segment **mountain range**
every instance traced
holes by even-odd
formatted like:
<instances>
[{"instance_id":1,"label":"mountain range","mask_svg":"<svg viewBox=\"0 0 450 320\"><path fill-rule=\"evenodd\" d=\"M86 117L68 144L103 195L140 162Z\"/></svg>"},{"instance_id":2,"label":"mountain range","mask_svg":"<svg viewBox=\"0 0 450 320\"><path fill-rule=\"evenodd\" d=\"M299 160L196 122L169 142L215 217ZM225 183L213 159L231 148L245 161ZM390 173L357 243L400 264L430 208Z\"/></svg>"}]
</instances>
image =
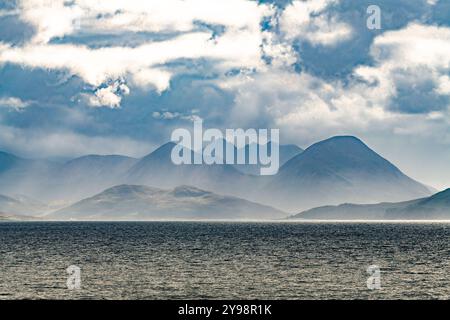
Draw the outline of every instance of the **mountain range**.
<instances>
[{"instance_id":1,"label":"mountain range","mask_svg":"<svg viewBox=\"0 0 450 320\"><path fill-rule=\"evenodd\" d=\"M33 216L19 215L6 214L2 212L0 212L0 221L4 222L5 221L36 221L40 219L38 218Z\"/></svg>"},{"instance_id":2,"label":"mountain range","mask_svg":"<svg viewBox=\"0 0 450 320\"><path fill-rule=\"evenodd\" d=\"M0 193L0 211L3 216L19 216L30 215L28 216L44 214L49 210L48 206L42 203L24 196L19 196L13 197L2 195Z\"/></svg>"},{"instance_id":3,"label":"mountain range","mask_svg":"<svg viewBox=\"0 0 450 320\"><path fill-rule=\"evenodd\" d=\"M46 209L41 207L19 212L47 213L90 198L112 188L125 185L149 187L167 191L185 185L218 195L235 197L287 212L298 212L325 205L336 205L344 203L362 204L366 203L397 202L428 197L435 193L430 188L408 177L394 165L379 155L356 137L348 136L337 136L314 144L304 150L294 145L280 145L280 170L275 176L258 176L259 165L174 165L171 160L171 153L174 143L168 142L147 155L139 159L118 155L88 155L65 162L58 162L46 160L25 159L4 152L0 152L0 193L12 198L19 194L25 195L30 199L36 199L48 205ZM3 207L0 201L0 211L10 215L8 207Z\"/></svg>"},{"instance_id":4,"label":"mountain range","mask_svg":"<svg viewBox=\"0 0 450 320\"><path fill-rule=\"evenodd\" d=\"M331 220L446 220L450 219L450 189L437 193L429 197L397 203L385 203L365 205L349 204L344 204L337 206L325 206L309 210L290 217L292 219L308 219Z\"/></svg>"}]
</instances>

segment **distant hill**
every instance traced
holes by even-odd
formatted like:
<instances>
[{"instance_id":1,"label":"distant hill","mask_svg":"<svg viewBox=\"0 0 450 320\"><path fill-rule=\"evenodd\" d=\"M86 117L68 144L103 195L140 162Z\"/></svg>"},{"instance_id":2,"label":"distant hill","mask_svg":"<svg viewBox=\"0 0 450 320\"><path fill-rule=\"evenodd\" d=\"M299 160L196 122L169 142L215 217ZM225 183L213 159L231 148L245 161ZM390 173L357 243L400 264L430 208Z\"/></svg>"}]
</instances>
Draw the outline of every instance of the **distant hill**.
<instances>
[{"instance_id":1,"label":"distant hill","mask_svg":"<svg viewBox=\"0 0 450 320\"><path fill-rule=\"evenodd\" d=\"M236 192L241 188L245 188L245 184L250 178L236 169L233 165L213 165L199 164L175 165L171 159L171 153L175 144L171 142L165 144L140 160L134 165L130 169L127 174L126 184L141 184L165 188L171 188L181 185L190 185L209 190L222 193ZM193 152L187 149L187 152L191 152L193 158Z\"/></svg>"},{"instance_id":2,"label":"distant hill","mask_svg":"<svg viewBox=\"0 0 450 320\"><path fill-rule=\"evenodd\" d=\"M291 219L312 219L335 220L428 220L450 220L450 188L432 196L420 199L396 203L384 203L367 205L345 204L337 206L326 206L313 209L303 212L291 217Z\"/></svg>"},{"instance_id":3,"label":"distant hill","mask_svg":"<svg viewBox=\"0 0 450 320\"><path fill-rule=\"evenodd\" d=\"M120 185L106 190L95 196L80 201L66 208L57 211L47 216L47 218L62 220L72 219L79 220L162 220L170 219L174 220L193 219L271 219L284 217L286 214L276 209L235 197L220 195L189 186L182 186L169 190L137 185Z\"/></svg>"},{"instance_id":4,"label":"distant hill","mask_svg":"<svg viewBox=\"0 0 450 320\"><path fill-rule=\"evenodd\" d=\"M271 196L274 200L273 205L287 210L306 209L326 204L334 205L345 202L365 203L372 203L384 201L399 201L428 196L432 193L427 187L408 177L392 164L372 150L359 139L351 136L338 136L316 143L287 162L266 186L262 192L266 197Z\"/></svg>"},{"instance_id":5,"label":"distant hill","mask_svg":"<svg viewBox=\"0 0 450 320\"><path fill-rule=\"evenodd\" d=\"M2 212L0 212L0 221L33 221L40 220L39 218L31 216L19 215L6 214Z\"/></svg>"},{"instance_id":6,"label":"distant hill","mask_svg":"<svg viewBox=\"0 0 450 320\"><path fill-rule=\"evenodd\" d=\"M30 216L45 213L47 209L47 206L41 203L26 197L15 198L8 196L0 195L0 211L3 215L12 216L23 216L25 215Z\"/></svg>"},{"instance_id":7,"label":"distant hill","mask_svg":"<svg viewBox=\"0 0 450 320\"><path fill-rule=\"evenodd\" d=\"M37 191L41 190L44 188L43 184L48 177L52 176L53 171L58 167L58 164L52 161L44 160L26 159L4 152L0 152L0 193L7 194L19 194L36 195Z\"/></svg>"},{"instance_id":8,"label":"distant hill","mask_svg":"<svg viewBox=\"0 0 450 320\"><path fill-rule=\"evenodd\" d=\"M81 157L65 162L61 163L45 160L24 159L4 152L0 152L0 193L15 194L25 194L43 201L48 201L64 199L65 200L77 200L99 192L107 188L118 184L122 182L125 174L133 164L137 163L137 159L118 155L89 155Z\"/></svg>"},{"instance_id":9,"label":"distant hill","mask_svg":"<svg viewBox=\"0 0 450 320\"><path fill-rule=\"evenodd\" d=\"M303 152L304 150L297 146L292 144L288 145L279 145L279 167L283 166L284 164L295 156ZM256 175L260 175L260 170L261 166L260 164L252 165L244 164L246 165L234 165L235 168L242 172L246 174ZM246 159L246 163L249 163L249 154L250 146L246 145L245 149ZM272 141L267 144L267 148L270 153ZM258 155L259 158L259 152Z\"/></svg>"},{"instance_id":10,"label":"distant hill","mask_svg":"<svg viewBox=\"0 0 450 320\"><path fill-rule=\"evenodd\" d=\"M13 168L25 165L26 161L25 159L22 159L14 155L4 152L0 152L0 174L2 174L7 171L13 169Z\"/></svg>"},{"instance_id":11,"label":"distant hill","mask_svg":"<svg viewBox=\"0 0 450 320\"><path fill-rule=\"evenodd\" d=\"M88 155L71 160L61 165L53 171L51 176L48 177L47 184L52 197L56 199L68 199L77 200L97 193L107 188L122 183L126 173L138 160L134 158L118 155Z\"/></svg>"}]
</instances>

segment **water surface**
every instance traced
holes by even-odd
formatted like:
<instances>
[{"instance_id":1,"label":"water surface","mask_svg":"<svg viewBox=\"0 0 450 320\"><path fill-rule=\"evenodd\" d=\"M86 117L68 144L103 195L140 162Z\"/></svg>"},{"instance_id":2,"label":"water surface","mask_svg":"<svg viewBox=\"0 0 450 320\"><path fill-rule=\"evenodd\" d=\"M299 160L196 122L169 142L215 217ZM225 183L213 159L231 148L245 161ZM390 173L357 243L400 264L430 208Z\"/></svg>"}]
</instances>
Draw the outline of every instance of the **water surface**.
<instances>
[{"instance_id":1,"label":"water surface","mask_svg":"<svg viewBox=\"0 0 450 320\"><path fill-rule=\"evenodd\" d=\"M450 224L440 223L218 223L192 222L146 222L94 223L70 222L60 223L35 222L31 223L0 223L0 299L203 299L208 298L229 299L404 299L433 298L448 299L450 295ZM82 286L80 291L68 291L66 268L71 265L80 266L82 273ZM382 290L368 290L366 283L368 275L366 270L369 265L378 265L381 269Z\"/></svg>"}]
</instances>

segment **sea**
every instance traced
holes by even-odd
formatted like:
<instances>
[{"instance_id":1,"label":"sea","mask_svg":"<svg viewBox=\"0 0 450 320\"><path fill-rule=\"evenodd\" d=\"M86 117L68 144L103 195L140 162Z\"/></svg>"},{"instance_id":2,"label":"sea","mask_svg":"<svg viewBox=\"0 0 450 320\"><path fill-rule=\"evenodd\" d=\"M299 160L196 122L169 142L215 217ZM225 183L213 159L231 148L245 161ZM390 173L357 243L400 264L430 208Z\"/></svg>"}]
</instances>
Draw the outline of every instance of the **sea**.
<instances>
[{"instance_id":1,"label":"sea","mask_svg":"<svg viewBox=\"0 0 450 320\"><path fill-rule=\"evenodd\" d=\"M293 299L362 299L366 300L405 299L450 299L450 222L307 222L4 222L0 223L0 299Z\"/></svg>"}]
</instances>

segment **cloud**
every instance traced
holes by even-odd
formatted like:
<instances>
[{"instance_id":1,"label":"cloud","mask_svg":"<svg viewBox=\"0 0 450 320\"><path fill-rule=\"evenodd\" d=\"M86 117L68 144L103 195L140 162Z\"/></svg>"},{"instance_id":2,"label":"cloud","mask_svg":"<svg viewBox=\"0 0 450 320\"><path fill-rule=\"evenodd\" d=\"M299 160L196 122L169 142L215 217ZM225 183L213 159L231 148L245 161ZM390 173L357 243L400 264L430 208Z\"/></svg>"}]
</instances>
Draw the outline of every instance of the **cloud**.
<instances>
[{"instance_id":1,"label":"cloud","mask_svg":"<svg viewBox=\"0 0 450 320\"><path fill-rule=\"evenodd\" d=\"M170 87L170 81L172 73L165 70L148 68L143 68L133 74L131 79L134 85L142 89L144 89L153 86L155 87L158 93L161 93Z\"/></svg>"},{"instance_id":2,"label":"cloud","mask_svg":"<svg viewBox=\"0 0 450 320\"><path fill-rule=\"evenodd\" d=\"M262 16L268 13L269 6L246 0L230 0L226 1L214 0L192 0L188 1L178 0L155 1L127 0L114 0L99 2L84 0L74 0L69 2L62 0L21 0L22 18L36 27L35 42L47 43L54 38L79 32L78 26L85 32L92 33L119 33L124 31L139 32L166 32L170 31L185 32L192 32L198 21L208 24L225 26L227 29L259 31L259 25Z\"/></svg>"},{"instance_id":3,"label":"cloud","mask_svg":"<svg viewBox=\"0 0 450 320\"><path fill-rule=\"evenodd\" d=\"M438 80L439 81L439 85L437 89L436 88L436 93L440 95L450 95L450 77L445 75L441 76Z\"/></svg>"},{"instance_id":4,"label":"cloud","mask_svg":"<svg viewBox=\"0 0 450 320\"><path fill-rule=\"evenodd\" d=\"M240 82L233 81L222 83L223 89L237 90L229 120L231 125L237 127L278 128L285 134L285 138L300 142L313 141L340 132L364 132L378 126L385 128L389 127L397 117L384 109L385 98L377 94L376 88L369 91L367 86L361 86L356 83L351 87L347 87L340 81L329 82L306 73L297 74L281 69L252 75L250 79L244 79Z\"/></svg>"},{"instance_id":5,"label":"cloud","mask_svg":"<svg viewBox=\"0 0 450 320\"><path fill-rule=\"evenodd\" d=\"M217 40L210 40L210 33L202 33L198 32L178 37L174 39L146 44L135 48L118 47L95 49L90 49L84 46L66 45L30 45L20 48L10 48L0 51L0 63L12 63L34 68L36 67L57 70L67 70L83 79L89 84L97 87L110 80L116 80L120 78L125 78L129 75L141 86L152 83L160 92L168 87L168 73L158 69L158 66L179 59L196 59L203 58L216 59L219 70L244 67L257 67L261 65L259 44L261 40L246 32L226 35Z\"/></svg>"},{"instance_id":6,"label":"cloud","mask_svg":"<svg viewBox=\"0 0 450 320\"><path fill-rule=\"evenodd\" d=\"M152 113L152 117L155 119L160 120L179 120L177 119L183 120L187 120L192 122L200 120L202 120L199 116L195 114L195 110L189 114L183 114L179 112L161 111L156 111Z\"/></svg>"},{"instance_id":7,"label":"cloud","mask_svg":"<svg viewBox=\"0 0 450 320\"><path fill-rule=\"evenodd\" d=\"M16 10L5 10L0 9L0 18L14 16L20 13L19 11L15 9Z\"/></svg>"},{"instance_id":8,"label":"cloud","mask_svg":"<svg viewBox=\"0 0 450 320\"><path fill-rule=\"evenodd\" d=\"M441 68L450 68L450 28L418 24L419 23L411 23L405 28L400 30L387 32L376 38L372 47L371 52L375 59L380 63L385 63L394 64L394 61L400 67L408 67L412 65L428 65Z\"/></svg>"},{"instance_id":9,"label":"cloud","mask_svg":"<svg viewBox=\"0 0 450 320\"><path fill-rule=\"evenodd\" d=\"M112 108L116 108L120 107L121 100L123 95L128 95L130 91L127 85L119 81L115 81L115 82L105 87L97 89L92 95L84 94L84 98L85 97L89 106L98 107L106 106Z\"/></svg>"},{"instance_id":10,"label":"cloud","mask_svg":"<svg viewBox=\"0 0 450 320\"><path fill-rule=\"evenodd\" d=\"M34 158L49 157L75 157L90 154L99 154L104 155L117 154L141 157L154 148L154 146L144 141L137 141L127 137L115 136L89 136L65 130L51 131L39 130L35 129L31 130L13 127L5 125L0 125L0 148L3 150L9 150L22 156Z\"/></svg>"},{"instance_id":11,"label":"cloud","mask_svg":"<svg viewBox=\"0 0 450 320\"><path fill-rule=\"evenodd\" d=\"M177 0L163 1L151 1L117 0L100 3L82 0L67 1L23 0L20 4L20 18L36 28L32 40L22 46L10 46L6 44L0 44L0 64L10 63L32 68L40 68L52 70L65 70L81 78L88 84L95 88L95 96L88 101L91 106L117 107L121 100L114 88L103 88L106 84L122 79L142 89L154 89L160 93L169 88L171 78L177 70L171 70L167 64L182 59L208 59L215 62L211 65L219 74L234 68L259 68L264 66L264 62L261 58L262 33L260 24L264 16L271 13L270 6L243 0L219 1L203 0L183 1ZM136 46L112 46L92 48L82 44L65 43L59 44L51 41L70 35L85 33L101 38L103 34L119 34L125 32L170 32L175 33L157 40L149 40ZM212 29L199 28L199 21L204 26L223 26L223 30L219 35Z\"/></svg>"},{"instance_id":12,"label":"cloud","mask_svg":"<svg viewBox=\"0 0 450 320\"><path fill-rule=\"evenodd\" d=\"M449 136L445 128L450 112L450 97L448 76L450 69L450 28L410 24L404 29L387 32L375 38L370 52L374 61L372 66L357 66L348 79L323 79L307 72L295 73L293 69L283 65L262 71L217 81L217 85L226 90L234 91L235 97L229 120L234 126L249 127L277 127L292 141L314 141L335 134L349 134L364 135L368 133L384 135L388 132L395 135Z\"/></svg>"},{"instance_id":13,"label":"cloud","mask_svg":"<svg viewBox=\"0 0 450 320\"><path fill-rule=\"evenodd\" d=\"M297 60L296 53L292 47L291 43L285 41L272 32L263 32L263 40L261 48L264 59L273 67L278 68L278 67L289 66L293 65Z\"/></svg>"},{"instance_id":14,"label":"cloud","mask_svg":"<svg viewBox=\"0 0 450 320\"><path fill-rule=\"evenodd\" d=\"M375 38L374 42L371 48L371 54L375 61L375 66L359 66L355 71L355 75L366 81L375 85L378 89L382 89L380 93L391 98L386 107L398 112L413 113L426 113L437 110L447 109L450 105L450 95L447 89L447 76L450 71L450 28L424 25L413 23L401 30L387 32Z\"/></svg>"},{"instance_id":15,"label":"cloud","mask_svg":"<svg viewBox=\"0 0 450 320\"><path fill-rule=\"evenodd\" d=\"M19 111L29 106L30 104L30 102L28 101L24 101L19 98L13 97L0 97L0 107L11 108L17 110L15 111Z\"/></svg>"},{"instance_id":16,"label":"cloud","mask_svg":"<svg viewBox=\"0 0 450 320\"><path fill-rule=\"evenodd\" d=\"M290 40L299 39L308 41L314 45L331 46L343 41L349 40L353 33L351 26L346 23L339 21L337 17L329 13L326 9L330 6L339 3L339 0L313 0L303 1L295 0L282 12L280 19L280 28L286 38Z\"/></svg>"}]
</instances>

